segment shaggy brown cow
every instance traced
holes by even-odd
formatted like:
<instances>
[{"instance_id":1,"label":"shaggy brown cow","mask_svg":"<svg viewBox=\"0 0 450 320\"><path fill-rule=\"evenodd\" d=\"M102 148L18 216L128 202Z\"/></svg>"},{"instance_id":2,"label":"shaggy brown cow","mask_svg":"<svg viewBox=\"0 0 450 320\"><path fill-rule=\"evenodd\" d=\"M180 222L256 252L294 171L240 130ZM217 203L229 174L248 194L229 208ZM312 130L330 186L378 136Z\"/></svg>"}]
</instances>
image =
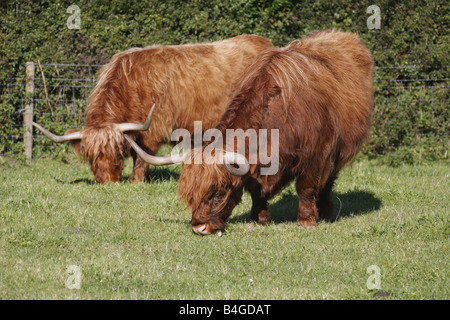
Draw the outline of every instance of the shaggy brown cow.
<instances>
[{"instance_id":1,"label":"shaggy brown cow","mask_svg":"<svg viewBox=\"0 0 450 320\"><path fill-rule=\"evenodd\" d=\"M225 150L226 129L278 129L279 137L278 152L278 171L271 175L264 175L259 171L268 165L245 163L236 169L222 164L183 164L179 185L179 192L193 212L191 223L196 234L209 234L224 230L226 222L233 209L241 200L243 189L248 190L252 198L251 218L264 226L270 218L266 203L290 182L296 178L296 189L299 198L298 224L302 226L315 226L318 216L331 217L333 210L331 195L333 186L339 171L353 158L368 135L373 102L373 90L372 75L374 67L370 53L355 34L332 31L318 32L300 41L296 41L284 48L270 50L260 55L247 71L238 91L216 128L223 133ZM200 150L194 150L190 157L196 157ZM244 156L249 159L248 148ZM238 170L237 175L230 173Z\"/></svg>"},{"instance_id":2,"label":"shaggy brown cow","mask_svg":"<svg viewBox=\"0 0 450 320\"><path fill-rule=\"evenodd\" d=\"M155 154L162 143L170 141L172 131L177 128L184 128L192 132L194 120L202 120L204 129L216 125L233 95L233 91L244 70L261 51L274 47L266 38L254 35L242 35L230 39L210 43L169 46L162 45L128 50L114 56L109 63L102 68L98 82L89 98L86 119L86 128L82 131L68 130L64 136L59 137L52 134L37 124L33 124L52 140L57 142L70 141L77 152L89 161L97 182L117 181L121 179L124 158L129 155L130 148L123 136L122 131L134 131L130 134L148 153ZM148 164L140 159L135 153L131 151L134 161L134 168L129 181L142 181L148 168ZM152 105L156 105L153 126L147 131L135 131L146 130L147 126L135 125L145 121Z\"/></svg>"}]
</instances>

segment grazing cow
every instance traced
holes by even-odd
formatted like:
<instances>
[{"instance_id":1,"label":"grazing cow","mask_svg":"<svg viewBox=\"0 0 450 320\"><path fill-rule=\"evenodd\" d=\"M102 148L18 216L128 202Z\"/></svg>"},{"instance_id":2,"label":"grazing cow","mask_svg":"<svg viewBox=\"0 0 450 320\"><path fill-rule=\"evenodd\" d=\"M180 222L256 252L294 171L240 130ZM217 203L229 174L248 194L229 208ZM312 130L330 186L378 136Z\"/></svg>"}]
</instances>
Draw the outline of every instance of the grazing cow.
<instances>
[{"instance_id":1,"label":"grazing cow","mask_svg":"<svg viewBox=\"0 0 450 320\"><path fill-rule=\"evenodd\" d=\"M101 70L98 83L89 97L86 119L86 128L80 132L70 128L64 136L55 136L37 124L32 123L49 138L56 142L70 141L76 152L89 161L97 182L120 182L124 160L130 153L130 147L123 137L123 132L127 131L148 153L155 154L162 143L168 142L174 129L183 128L192 132L194 120L201 120L205 129L216 125L232 97L238 81L244 70L260 52L273 47L269 40L263 37L254 35L242 35L230 39L209 43L172 46L162 45L131 49L116 55ZM147 174L148 164L131 151L134 161L134 168L129 181L142 181ZM150 119L149 111L152 105L156 106L152 129L148 130L149 121L144 125L137 125Z\"/></svg>"},{"instance_id":2,"label":"grazing cow","mask_svg":"<svg viewBox=\"0 0 450 320\"><path fill-rule=\"evenodd\" d=\"M368 135L373 104L373 84L372 77L374 66L370 53L356 35L331 30L323 32L317 32L300 41L296 41L284 48L268 50L260 55L246 72L239 89L216 127L224 136L222 150L226 148L226 131L231 129L278 130L279 143L274 144L278 150L278 171L269 175L261 174L261 169L268 166L260 161L253 165L245 160L236 166L225 161L225 165L218 163L183 163L178 192L192 210L191 224L195 233L208 234L222 231L234 207L240 202L244 188L250 193L252 200L251 219L263 225L267 224L270 217L267 207L267 201L272 198L294 179L299 199L297 224L304 227L315 226L319 216L331 219L333 211L331 196L333 186L339 171L353 158ZM265 148L275 152L270 133ZM241 156L249 159L249 148ZM196 158L198 149L191 152L191 158Z\"/></svg>"}]
</instances>

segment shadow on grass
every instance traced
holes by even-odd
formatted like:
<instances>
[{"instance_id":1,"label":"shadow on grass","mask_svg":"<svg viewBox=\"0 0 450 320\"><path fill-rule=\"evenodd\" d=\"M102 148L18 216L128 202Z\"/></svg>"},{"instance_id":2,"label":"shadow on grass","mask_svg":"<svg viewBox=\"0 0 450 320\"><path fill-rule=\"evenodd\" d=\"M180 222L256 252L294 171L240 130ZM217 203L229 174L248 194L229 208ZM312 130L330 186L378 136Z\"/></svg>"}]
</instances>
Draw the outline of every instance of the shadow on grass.
<instances>
[{"instance_id":1,"label":"shadow on grass","mask_svg":"<svg viewBox=\"0 0 450 320\"><path fill-rule=\"evenodd\" d=\"M150 170L150 177L145 177L144 182L149 183L158 183L167 181L171 181L175 180L178 181L180 174L168 168L164 167L151 167ZM129 181L129 179L130 175L127 175L123 177L123 182L125 182Z\"/></svg>"},{"instance_id":2,"label":"shadow on grass","mask_svg":"<svg viewBox=\"0 0 450 320\"><path fill-rule=\"evenodd\" d=\"M61 184L81 184L92 185L96 184L96 181L92 178L93 179L84 178L78 179L71 181L64 181L60 179L52 177L57 182Z\"/></svg>"},{"instance_id":3,"label":"shadow on grass","mask_svg":"<svg viewBox=\"0 0 450 320\"><path fill-rule=\"evenodd\" d=\"M73 181L67 183L72 184L81 184L81 183L83 184L92 185L96 184L96 181L93 179L84 178L80 179L77 179ZM66 183L65 181L64 183Z\"/></svg>"},{"instance_id":4,"label":"shadow on grass","mask_svg":"<svg viewBox=\"0 0 450 320\"><path fill-rule=\"evenodd\" d=\"M356 190L345 193L334 192L332 198L334 205L334 215L330 222L334 222L343 217L355 215L360 215L367 214L380 209L382 205L381 200L376 197L374 193L366 191ZM296 194L292 192L284 192L277 201L269 205L269 211L271 215L271 222L276 223L294 222L297 221L298 198ZM231 217L229 222L234 223L238 223L248 221L250 218L250 211L245 212L247 213L237 216Z\"/></svg>"},{"instance_id":5,"label":"shadow on grass","mask_svg":"<svg viewBox=\"0 0 450 320\"><path fill-rule=\"evenodd\" d=\"M151 173L150 180L146 177L144 180L145 183L158 183L166 181L170 181L174 180L178 181L180 174L174 171L167 168L152 168ZM90 178L84 178L78 179L71 181L63 181L57 178L53 178L59 183L66 184L80 184L93 185L97 183L94 179L94 177ZM128 183L129 181L130 175L126 175L122 177L122 183Z\"/></svg>"},{"instance_id":6,"label":"shadow on grass","mask_svg":"<svg viewBox=\"0 0 450 320\"><path fill-rule=\"evenodd\" d=\"M151 172L150 183L170 181L174 180L178 181L181 174L177 172L170 169L166 167L152 167L150 168Z\"/></svg>"}]
</instances>

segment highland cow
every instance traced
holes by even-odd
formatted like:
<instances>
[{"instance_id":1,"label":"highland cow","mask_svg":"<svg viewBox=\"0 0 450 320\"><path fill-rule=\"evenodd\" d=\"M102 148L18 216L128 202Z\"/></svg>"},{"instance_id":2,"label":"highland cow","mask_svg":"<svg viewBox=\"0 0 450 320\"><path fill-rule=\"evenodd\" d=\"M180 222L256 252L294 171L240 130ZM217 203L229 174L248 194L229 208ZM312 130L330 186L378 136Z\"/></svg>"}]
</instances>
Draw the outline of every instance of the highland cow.
<instances>
[{"instance_id":1,"label":"highland cow","mask_svg":"<svg viewBox=\"0 0 450 320\"><path fill-rule=\"evenodd\" d=\"M274 48L267 38L254 35L243 35L226 40L209 43L171 46L163 45L131 49L116 55L101 69L98 82L90 96L86 116L86 127L81 132L70 128L63 137L54 135L37 124L32 123L49 138L56 142L70 141L76 152L89 161L97 182L120 182L125 158L131 154L135 163L129 181L140 181L149 176L148 164L132 151L123 136L123 132L128 131L134 140L138 142L147 153L154 154L158 151L160 145L169 141L172 131L177 128L184 128L192 132L194 120L201 120L205 129L216 125L233 95L237 82L244 70L258 54L267 49ZM150 117L149 112L152 105L156 105L151 127L148 131ZM147 119L146 125L138 125Z\"/></svg>"},{"instance_id":2,"label":"highland cow","mask_svg":"<svg viewBox=\"0 0 450 320\"><path fill-rule=\"evenodd\" d=\"M237 150L227 150L226 130L233 129L276 130L279 134L279 142L273 145L270 134L265 149L278 148L278 171L274 174L261 174L261 169L269 165L260 163L249 164L249 148L243 153L238 154L242 160L236 165L226 157L225 164L192 162L188 164L185 157L179 182L179 193L192 210L191 226L196 234L209 234L223 231L234 207L240 202L244 189L250 193L252 200L251 219L262 225L268 224L270 218L267 202L294 179L299 200L297 221L300 226L310 227L315 226L319 217L331 218L333 214L332 189L340 170L352 160L368 136L373 105L373 84L372 77L374 66L370 53L356 35L332 30L315 33L300 41L296 41L283 48L269 50L261 54L247 70L241 81L239 89L216 127L225 136L223 144L214 150L229 155ZM193 151L187 157L196 158L208 145ZM258 144L258 148L265 147ZM138 146L131 145L138 150Z\"/></svg>"}]
</instances>

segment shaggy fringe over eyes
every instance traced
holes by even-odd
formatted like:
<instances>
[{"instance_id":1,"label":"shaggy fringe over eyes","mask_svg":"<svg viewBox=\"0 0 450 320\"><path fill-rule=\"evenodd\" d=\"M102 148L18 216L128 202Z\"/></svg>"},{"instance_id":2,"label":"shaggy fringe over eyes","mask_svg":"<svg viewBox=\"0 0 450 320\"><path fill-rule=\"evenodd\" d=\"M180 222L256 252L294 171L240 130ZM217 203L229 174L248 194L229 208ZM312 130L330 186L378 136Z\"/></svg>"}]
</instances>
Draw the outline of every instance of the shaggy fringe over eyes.
<instances>
[{"instance_id":1,"label":"shaggy fringe over eyes","mask_svg":"<svg viewBox=\"0 0 450 320\"><path fill-rule=\"evenodd\" d=\"M110 159L118 159L126 156L126 146L124 137L122 132L118 130L112 125L108 126L96 128L88 128L83 131L82 150L83 157L90 160L94 164L98 158L106 157Z\"/></svg>"},{"instance_id":2,"label":"shaggy fringe over eyes","mask_svg":"<svg viewBox=\"0 0 450 320\"><path fill-rule=\"evenodd\" d=\"M196 210L202 202L203 198L209 196L214 196L224 190L229 190L230 185L235 184L236 180L226 169L224 165L220 163L205 163L202 158L202 153L203 149L198 149L191 151L191 164L183 164L183 170L179 182L179 194L186 204L194 210ZM226 205L226 201L221 204L217 204L219 211L221 207ZM214 192L214 194L209 193Z\"/></svg>"}]
</instances>

